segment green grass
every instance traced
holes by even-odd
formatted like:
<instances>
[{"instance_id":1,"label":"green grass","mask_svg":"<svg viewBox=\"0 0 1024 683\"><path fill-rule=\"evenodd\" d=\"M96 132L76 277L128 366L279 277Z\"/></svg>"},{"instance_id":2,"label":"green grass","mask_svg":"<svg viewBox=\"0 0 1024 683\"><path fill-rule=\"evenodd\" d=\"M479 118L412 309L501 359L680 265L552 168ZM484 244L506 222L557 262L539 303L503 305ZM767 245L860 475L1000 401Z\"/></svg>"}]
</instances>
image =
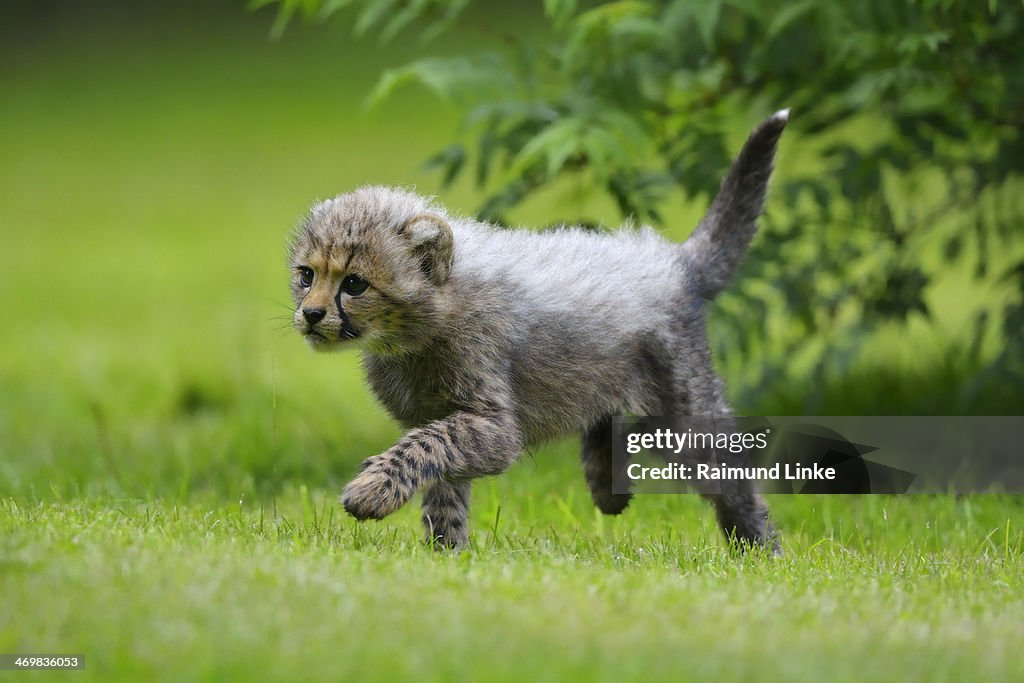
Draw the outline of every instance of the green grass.
<instances>
[{"instance_id":1,"label":"green grass","mask_svg":"<svg viewBox=\"0 0 1024 683\"><path fill-rule=\"evenodd\" d=\"M575 487L522 466L509 482L478 486L474 549L455 557L422 547L414 513L385 524L359 525L341 517L331 495L291 491L265 504L182 503L103 500L0 506L1 649L79 652L89 657L84 679L185 680L621 680L694 679L1001 681L1024 678L1024 663L1014 645L1024 635L1023 560L1019 502L991 497L975 499L795 498L774 501L788 540L786 558L730 555L719 543L708 513L695 497L647 496L622 520L599 520Z\"/></svg>"},{"instance_id":2,"label":"green grass","mask_svg":"<svg viewBox=\"0 0 1024 683\"><path fill-rule=\"evenodd\" d=\"M428 193L439 188L419 163L455 130L455 112L417 93L405 93L377 112L361 113L360 104L378 70L417 54L415 43L383 49L333 28L290 30L279 45L266 41L269 19L231 7L200 12L197 6L168 6L158 18L129 8L88 16L65 10L2 24L0 105L0 301L0 651L80 652L89 662L75 680L414 680L831 679L1007 680L1024 677L1015 643L1023 637L1021 500L1013 497L778 497L770 502L788 552L783 559L731 555L720 540L711 511L694 496L641 496L622 518L601 518L589 502L571 440L529 454L506 475L474 486L473 550L454 557L422 547L415 505L380 523L357 525L336 507L335 496L361 459L387 448L399 433L364 385L355 355L316 356L290 333L283 250L285 234L312 200L367 182L414 184ZM913 354L902 337L877 341L873 354L884 360L820 387L828 413L957 412L956 390L973 369L962 365L940 329L915 330ZM583 212L615 219L608 203L555 189L523 209L516 220L541 225ZM798 378L789 378L749 412L800 412L808 393ZM459 184L443 199L468 211L478 200L471 187ZM673 225L692 226L700 207L679 207ZM484 32L439 47L452 52L487 40ZM1011 389L991 400L1012 411L1022 398ZM16 680L65 679L67 674L21 674Z\"/></svg>"}]
</instances>

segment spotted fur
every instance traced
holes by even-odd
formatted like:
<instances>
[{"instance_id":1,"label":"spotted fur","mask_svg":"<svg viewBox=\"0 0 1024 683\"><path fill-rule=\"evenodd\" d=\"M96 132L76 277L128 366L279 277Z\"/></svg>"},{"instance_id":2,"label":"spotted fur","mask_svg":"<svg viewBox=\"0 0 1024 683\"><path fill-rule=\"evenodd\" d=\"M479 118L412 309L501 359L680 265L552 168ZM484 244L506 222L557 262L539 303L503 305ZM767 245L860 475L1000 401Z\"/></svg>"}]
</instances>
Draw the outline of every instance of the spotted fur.
<instances>
[{"instance_id":1,"label":"spotted fur","mask_svg":"<svg viewBox=\"0 0 1024 683\"><path fill-rule=\"evenodd\" d=\"M316 205L300 228L290 248L296 327L317 351L359 345L373 391L408 432L389 450L367 459L342 494L342 505L357 519L383 518L423 489L423 520L428 539L439 547L461 547L467 543L470 481L505 471L526 447L572 432L583 434L582 466L596 506L612 515L627 507L629 495L612 493L611 416L629 413L655 415L729 415L722 383L714 373L705 328L706 303L728 283L756 230L777 143L788 117L784 110L762 123L751 135L694 235L682 245L667 242L648 227L601 233L571 227L542 232L503 229L452 214L431 199L402 189L368 186ZM764 503L752 486L737 482L711 496L724 532L741 543L777 546ZM349 275L370 283L363 293L345 291ZM308 267L315 276L305 288L300 274ZM315 308L326 311L321 320L307 312Z\"/></svg>"}]
</instances>

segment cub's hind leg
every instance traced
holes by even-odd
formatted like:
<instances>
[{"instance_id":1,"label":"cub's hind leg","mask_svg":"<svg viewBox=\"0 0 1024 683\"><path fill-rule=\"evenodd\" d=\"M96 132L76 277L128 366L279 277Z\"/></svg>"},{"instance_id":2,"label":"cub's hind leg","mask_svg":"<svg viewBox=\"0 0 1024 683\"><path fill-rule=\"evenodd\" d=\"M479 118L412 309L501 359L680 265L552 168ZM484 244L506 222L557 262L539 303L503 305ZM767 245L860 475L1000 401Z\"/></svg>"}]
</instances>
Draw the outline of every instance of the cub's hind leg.
<instances>
[{"instance_id":1,"label":"cub's hind leg","mask_svg":"<svg viewBox=\"0 0 1024 683\"><path fill-rule=\"evenodd\" d=\"M750 481L730 481L722 483L722 489L719 493L705 495L715 506L720 527L728 539L744 550L753 546L762 546L768 548L776 555L780 555L782 551L774 528L768 519L769 515L767 506Z\"/></svg>"},{"instance_id":2,"label":"cub's hind leg","mask_svg":"<svg viewBox=\"0 0 1024 683\"><path fill-rule=\"evenodd\" d=\"M643 357L649 386L646 410L663 416L664 425L681 434L694 427L697 432L731 430L734 425L731 409L725 397L724 384L714 371L711 355L702 321L687 317L672 343L650 341L644 349ZM754 483L748 480L722 480L711 482L693 481L695 488L715 506L719 524L727 539L742 548L758 545L780 552L775 530L768 520L768 509ZM699 464L739 458L736 454L698 449L684 449L661 453L669 461L680 461L692 468Z\"/></svg>"},{"instance_id":3,"label":"cub's hind leg","mask_svg":"<svg viewBox=\"0 0 1024 683\"><path fill-rule=\"evenodd\" d=\"M625 475L625 468L628 464L624 458L617 469L612 454L612 418L606 417L582 432L582 445L581 454L584 476L594 502L601 512L608 515L619 515L629 504L632 494L628 493L621 494L613 493L613 480L629 482Z\"/></svg>"},{"instance_id":4,"label":"cub's hind leg","mask_svg":"<svg viewBox=\"0 0 1024 683\"><path fill-rule=\"evenodd\" d=\"M767 547L777 554L782 554L776 532L769 520L768 508L755 483L747 479L717 481L711 490L699 486L702 495L715 505L719 525L728 540L743 549L753 546ZM687 382L687 398L678 415L712 416L716 431L731 430L735 424L731 416L731 410L724 396L724 384L710 368L709 356L706 371L691 377ZM724 461L731 465L742 465L743 454L734 454L727 450L712 452L696 453L700 461Z\"/></svg>"},{"instance_id":5,"label":"cub's hind leg","mask_svg":"<svg viewBox=\"0 0 1024 683\"><path fill-rule=\"evenodd\" d=\"M437 549L451 548L458 549L466 547L469 541L468 528L468 518L470 495L470 481L466 479L457 481L437 480L432 482L424 488L422 502L422 520L426 533L426 541Z\"/></svg>"}]
</instances>

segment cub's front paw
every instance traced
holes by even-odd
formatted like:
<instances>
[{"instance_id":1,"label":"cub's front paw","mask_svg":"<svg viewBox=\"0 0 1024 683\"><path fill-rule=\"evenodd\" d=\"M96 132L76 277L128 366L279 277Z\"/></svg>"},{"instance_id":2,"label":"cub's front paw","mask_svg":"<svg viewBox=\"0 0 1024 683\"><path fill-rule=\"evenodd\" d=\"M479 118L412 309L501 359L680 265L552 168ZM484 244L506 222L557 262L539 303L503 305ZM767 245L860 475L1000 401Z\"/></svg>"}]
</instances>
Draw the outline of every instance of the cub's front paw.
<instances>
[{"instance_id":1,"label":"cub's front paw","mask_svg":"<svg viewBox=\"0 0 1024 683\"><path fill-rule=\"evenodd\" d=\"M397 467L386 460L385 456L375 456L364 461L361 467L361 471L345 488L341 496L340 501L348 513L360 521L368 519L381 519L399 508L409 500L415 490L408 483L408 477L400 477Z\"/></svg>"}]
</instances>

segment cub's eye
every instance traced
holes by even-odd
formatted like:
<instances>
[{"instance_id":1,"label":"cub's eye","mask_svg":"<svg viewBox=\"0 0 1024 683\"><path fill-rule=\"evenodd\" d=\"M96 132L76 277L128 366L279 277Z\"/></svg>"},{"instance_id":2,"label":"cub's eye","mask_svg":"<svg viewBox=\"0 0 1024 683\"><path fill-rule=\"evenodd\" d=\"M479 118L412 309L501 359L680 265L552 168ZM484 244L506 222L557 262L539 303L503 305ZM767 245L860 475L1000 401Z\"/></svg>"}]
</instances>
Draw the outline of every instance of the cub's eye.
<instances>
[{"instance_id":1,"label":"cub's eye","mask_svg":"<svg viewBox=\"0 0 1024 683\"><path fill-rule=\"evenodd\" d=\"M348 294L354 296L361 294L366 290L369 284L367 281L357 275L347 275L344 279L341 286L343 291Z\"/></svg>"},{"instance_id":2,"label":"cub's eye","mask_svg":"<svg viewBox=\"0 0 1024 683\"><path fill-rule=\"evenodd\" d=\"M308 267L298 267L300 285L304 288L308 288L312 285L314 278L314 271Z\"/></svg>"}]
</instances>

